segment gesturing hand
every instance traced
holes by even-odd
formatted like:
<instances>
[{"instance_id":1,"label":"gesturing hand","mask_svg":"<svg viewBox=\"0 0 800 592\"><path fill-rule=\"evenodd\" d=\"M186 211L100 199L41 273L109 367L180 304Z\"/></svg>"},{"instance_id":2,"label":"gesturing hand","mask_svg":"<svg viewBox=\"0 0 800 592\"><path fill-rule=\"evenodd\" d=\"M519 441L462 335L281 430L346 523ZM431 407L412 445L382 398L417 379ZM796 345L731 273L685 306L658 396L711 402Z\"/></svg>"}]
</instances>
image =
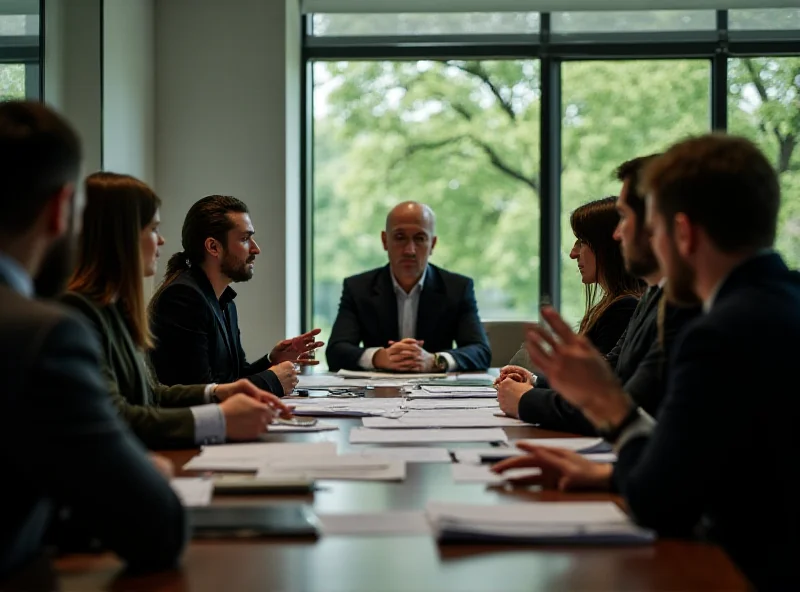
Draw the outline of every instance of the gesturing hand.
<instances>
[{"instance_id":1,"label":"gesturing hand","mask_svg":"<svg viewBox=\"0 0 800 592\"><path fill-rule=\"evenodd\" d=\"M548 378L550 385L566 399L583 410L596 425L616 424L622 421L630 409L630 401L627 395L623 392L619 381L606 361L584 335L575 334L552 307L543 307L540 313L552 330L552 334L541 324L528 325L525 346L532 361Z\"/></svg>"},{"instance_id":2,"label":"gesturing hand","mask_svg":"<svg viewBox=\"0 0 800 592\"><path fill-rule=\"evenodd\" d=\"M324 345L324 342L315 340L315 336L321 333L321 329L317 328L299 336L281 341L274 347L270 353L269 358L273 364L279 364L287 361L296 363L302 365L316 365L320 362L314 359L314 350Z\"/></svg>"},{"instance_id":3,"label":"gesturing hand","mask_svg":"<svg viewBox=\"0 0 800 592\"><path fill-rule=\"evenodd\" d=\"M612 469L612 465L605 463L598 463L588 460L574 451L556 448L535 446L521 442L517 446L530 454L509 458L496 464L490 469L497 474L511 469L537 467L541 469L541 474L508 481L521 485L540 485L547 489L557 489L563 491L583 489L609 490Z\"/></svg>"}]
</instances>

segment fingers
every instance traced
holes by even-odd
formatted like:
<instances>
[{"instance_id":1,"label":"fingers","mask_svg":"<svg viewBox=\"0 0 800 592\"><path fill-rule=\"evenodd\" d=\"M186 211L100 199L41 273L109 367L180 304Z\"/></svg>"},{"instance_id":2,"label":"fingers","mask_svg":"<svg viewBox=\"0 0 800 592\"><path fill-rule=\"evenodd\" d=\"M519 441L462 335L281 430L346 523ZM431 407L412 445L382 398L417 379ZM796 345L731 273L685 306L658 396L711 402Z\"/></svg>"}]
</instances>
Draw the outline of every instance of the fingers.
<instances>
[{"instance_id":1,"label":"fingers","mask_svg":"<svg viewBox=\"0 0 800 592\"><path fill-rule=\"evenodd\" d=\"M508 470L516 468L540 468L536 457L532 455L520 455L505 459L493 465L490 470L495 473L502 473Z\"/></svg>"},{"instance_id":2,"label":"fingers","mask_svg":"<svg viewBox=\"0 0 800 592\"><path fill-rule=\"evenodd\" d=\"M555 309L549 306L546 306L541 309L541 314L555 334L563 343L568 344L573 342L576 336L576 335Z\"/></svg>"},{"instance_id":3,"label":"fingers","mask_svg":"<svg viewBox=\"0 0 800 592\"><path fill-rule=\"evenodd\" d=\"M287 413L291 414L291 408L287 405L278 397L273 394L263 391L262 390L258 399L260 402L265 404L282 413Z\"/></svg>"},{"instance_id":4,"label":"fingers","mask_svg":"<svg viewBox=\"0 0 800 592\"><path fill-rule=\"evenodd\" d=\"M524 449L521 442L518 447L523 450L530 452L530 456L534 457L537 461L539 467L543 469L548 469L556 472L562 475L566 474L574 464L574 460L570 456L571 451L557 449L544 447L536 447L527 445ZM577 456L581 456L576 453L572 453Z\"/></svg>"}]
</instances>

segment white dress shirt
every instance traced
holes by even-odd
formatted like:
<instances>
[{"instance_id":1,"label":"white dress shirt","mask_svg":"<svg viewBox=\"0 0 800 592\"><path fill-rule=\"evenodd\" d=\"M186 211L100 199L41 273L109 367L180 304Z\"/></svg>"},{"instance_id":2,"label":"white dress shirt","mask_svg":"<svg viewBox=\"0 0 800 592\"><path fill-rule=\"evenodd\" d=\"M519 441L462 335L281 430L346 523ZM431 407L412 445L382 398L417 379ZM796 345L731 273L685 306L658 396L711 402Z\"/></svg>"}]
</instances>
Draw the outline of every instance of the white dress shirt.
<instances>
[{"instance_id":1,"label":"white dress shirt","mask_svg":"<svg viewBox=\"0 0 800 592\"><path fill-rule=\"evenodd\" d=\"M398 333L401 340L407 338L415 338L420 298L427 272L427 266L417 283L407 292L401 287L392 273L390 274L397 302L398 322ZM368 370L375 369L372 360L376 352L380 350L380 347L372 347L365 350L359 360L359 365L363 368ZM457 370L457 363L450 353L442 353L439 355L447 361L449 371Z\"/></svg>"}]
</instances>

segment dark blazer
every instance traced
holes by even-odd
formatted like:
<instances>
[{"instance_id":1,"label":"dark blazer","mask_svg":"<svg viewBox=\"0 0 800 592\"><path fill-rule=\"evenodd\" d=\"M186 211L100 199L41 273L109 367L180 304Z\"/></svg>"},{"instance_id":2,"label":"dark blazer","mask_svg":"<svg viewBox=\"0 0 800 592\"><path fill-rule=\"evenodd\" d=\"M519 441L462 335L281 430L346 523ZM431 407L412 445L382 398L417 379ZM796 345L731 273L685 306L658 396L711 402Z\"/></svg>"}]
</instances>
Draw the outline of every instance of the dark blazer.
<instances>
[{"instance_id":1,"label":"dark blazer","mask_svg":"<svg viewBox=\"0 0 800 592\"><path fill-rule=\"evenodd\" d=\"M169 387L158 383L151 378L142 353L132 341L124 316L117 305L100 306L80 294L70 292L62 296L62 302L80 312L91 324L99 336L103 354L103 373L109 383L109 391L115 406L120 414L144 444L153 449L176 447L193 447L195 443L195 423L194 416L188 407L205 404L204 395L205 385L184 386L180 385Z\"/></svg>"},{"instance_id":2,"label":"dark blazer","mask_svg":"<svg viewBox=\"0 0 800 592\"><path fill-rule=\"evenodd\" d=\"M0 578L16 570L40 553L44 535L59 508L68 508L72 518L132 566L155 568L172 566L179 557L187 537L186 522L181 504L166 481L154 469L143 448L117 416L100 371L100 350L95 337L84 323L60 308L24 298L7 286L0 275L0 375L4 378L0 395L0 431L8 444L0 449L4 485L0 490Z\"/></svg>"},{"instance_id":3,"label":"dark blazer","mask_svg":"<svg viewBox=\"0 0 800 592\"><path fill-rule=\"evenodd\" d=\"M625 389L635 402L654 417L657 413L665 392L667 357L680 331L700 313L700 307L679 307L670 304L664 300L663 288L657 288L655 292L637 307L624 334L614 348L605 356L624 385ZM560 394L537 381L537 387L524 394L519 403L518 416L524 421L538 424L543 428L583 435L596 435L596 429L581 411L562 398ZM664 307L663 334L659 339L658 321L659 307Z\"/></svg>"},{"instance_id":4,"label":"dark blazer","mask_svg":"<svg viewBox=\"0 0 800 592\"><path fill-rule=\"evenodd\" d=\"M267 354L252 364L247 362L241 342L235 298L237 293L229 286L218 300L204 271L196 267L182 273L155 298L151 305L151 325L156 344L149 356L159 382L167 385L188 384L229 383L245 377L258 387L279 396L285 395L276 374L269 369L271 365Z\"/></svg>"},{"instance_id":5,"label":"dark blazer","mask_svg":"<svg viewBox=\"0 0 800 592\"><path fill-rule=\"evenodd\" d=\"M490 364L491 352L487 338L479 317L472 280L429 264L420 298L415 335L417 339L425 341L423 348L432 353L450 353L461 371L485 370ZM386 266L345 279L338 314L332 330L326 354L328 365L331 371L342 369L360 370L358 362L365 349L372 347L385 347L390 340L399 341L397 301L391 277L390 267Z\"/></svg>"},{"instance_id":6,"label":"dark blazer","mask_svg":"<svg viewBox=\"0 0 800 592\"><path fill-rule=\"evenodd\" d=\"M629 440L618 453L614 479L636 521L666 536L691 536L699 532L719 543L759 590L788 590L800 587L796 562L800 552L800 506L797 502L797 461L800 451L797 435L800 400L796 392L798 362L800 355L800 273L789 271L777 253L752 258L734 270L719 289L710 312L695 319L679 337L671 357L667 390L654 433Z\"/></svg>"}]
</instances>

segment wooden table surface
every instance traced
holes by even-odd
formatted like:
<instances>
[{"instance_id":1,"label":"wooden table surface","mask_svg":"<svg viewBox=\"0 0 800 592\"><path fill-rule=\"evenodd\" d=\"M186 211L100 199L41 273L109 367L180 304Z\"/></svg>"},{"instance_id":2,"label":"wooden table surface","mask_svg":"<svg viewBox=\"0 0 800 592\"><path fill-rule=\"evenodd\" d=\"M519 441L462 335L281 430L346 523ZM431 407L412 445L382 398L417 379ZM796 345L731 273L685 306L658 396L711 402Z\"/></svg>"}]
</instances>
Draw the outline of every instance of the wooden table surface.
<instances>
[{"instance_id":1,"label":"wooden table surface","mask_svg":"<svg viewBox=\"0 0 800 592\"><path fill-rule=\"evenodd\" d=\"M241 592L273 590L332 591L442 591L635 590L746 590L746 582L720 549L707 544L675 540L661 540L650 546L565 546L439 545L429 536L323 536L313 543L275 539L252 541L192 541L178 570L156 574L134 576L123 573L122 564L111 555L71 555L55 561L55 580L62 590L80 592L93 590L181 592ZM400 483L323 481L312 497L265 496L244 498L238 503L276 503L305 500L319 512L361 512L391 510L420 510L432 499L467 502L522 503L527 501L622 500L607 494L545 492L532 489L489 488L483 485L452 483L449 465L440 463L408 463L406 480ZM303 434L267 435L265 441L337 441L340 452L347 450L349 429L362 424L359 419L324 419L340 426L338 431ZM531 428L508 428L509 438L547 437L564 435ZM165 452L179 468L198 450ZM372 396L396 396L396 391L376 389Z\"/></svg>"}]
</instances>

